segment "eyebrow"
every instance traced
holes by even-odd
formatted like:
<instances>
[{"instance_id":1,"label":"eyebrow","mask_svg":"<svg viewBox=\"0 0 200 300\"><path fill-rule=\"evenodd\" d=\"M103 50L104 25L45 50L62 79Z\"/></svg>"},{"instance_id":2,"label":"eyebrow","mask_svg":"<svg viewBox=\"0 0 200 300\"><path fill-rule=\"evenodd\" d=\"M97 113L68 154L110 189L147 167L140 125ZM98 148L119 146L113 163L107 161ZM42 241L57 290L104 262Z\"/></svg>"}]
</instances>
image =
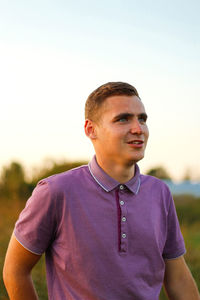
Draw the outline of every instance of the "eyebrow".
<instances>
[{"instance_id":1,"label":"eyebrow","mask_svg":"<svg viewBox=\"0 0 200 300\"><path fill-rule=\"evenodd\" d=\"M118 115L113 118L113 121L116 121L122 118L130 118L135 116L134 114L130 113L122 113ZM148 117L146 113L140 113L142 114L138 114L138 118L144 118L146 120Z\"/></svg>"}]
</instances>

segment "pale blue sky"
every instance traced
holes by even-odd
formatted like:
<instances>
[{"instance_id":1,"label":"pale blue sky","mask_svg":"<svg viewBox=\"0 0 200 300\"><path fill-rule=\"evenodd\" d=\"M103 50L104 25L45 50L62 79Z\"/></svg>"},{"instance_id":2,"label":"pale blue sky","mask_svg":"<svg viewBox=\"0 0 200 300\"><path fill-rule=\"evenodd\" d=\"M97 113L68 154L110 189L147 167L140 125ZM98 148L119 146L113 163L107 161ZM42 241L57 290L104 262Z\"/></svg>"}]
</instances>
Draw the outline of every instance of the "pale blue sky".
<instances>
[{"instance_id":1,"label":"pale blue sky","mask_svg":"<svg viewBox=\"0 0 200 300\"><path fill-rule=\"evenodd\" d=\"M51 157L57 160L68 159L90 159L94 153L89 140L84 135L83 127L84 119L84 104L88 94L98 86L108 81L126 81L136 86L145 105L149 118L150 137L145 159L140 163L142 171L157 165L164 165L175 179L181 179L187 168L192 170L194 179L200 178L200 98L200 21L199 17L200 1L117 1L20 1L0 1L0 80L1 84L0 95L1 106L0 131L1 150L0 155L0 168L14 159L22 162L26 167L39 166L46 157Z\"/></svg>"}]
</instances>

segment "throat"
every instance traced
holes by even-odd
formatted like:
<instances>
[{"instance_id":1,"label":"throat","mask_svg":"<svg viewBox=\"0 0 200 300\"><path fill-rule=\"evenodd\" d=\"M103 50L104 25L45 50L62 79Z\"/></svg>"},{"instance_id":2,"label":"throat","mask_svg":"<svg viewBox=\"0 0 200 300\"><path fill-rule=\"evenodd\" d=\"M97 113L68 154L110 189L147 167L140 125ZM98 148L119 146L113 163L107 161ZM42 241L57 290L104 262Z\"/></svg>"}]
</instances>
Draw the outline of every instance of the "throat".
<instances>
[{"instance_id":1,"label":"throat","mask_svg":"<svg viewBox=\"0 0 200 300\"><path fill-rule=\"evenodd\" d=\"M128 169L126 168L127 169L116 170L116 172L114 172L113 176L110 177L112 177L116 180L121 183L125 183L129 181L130 179L134 177L135 171L135 166L132 166L132 167Z\"/></svg>"},{"instance_id":2,"label":"throat","mask_svg":"<svg viewBox=\"0 0 200 300\"><path fill-rule=\"evenodd\" d=\"M122 165L120 164L112 164L112 162L106 162L106 163L102 161L97 158L97 162L102 169L111 177L120 183L125 183L129 181L130 179L134 177L135 173L135 164Z\"/></svg>"}]
</instances>

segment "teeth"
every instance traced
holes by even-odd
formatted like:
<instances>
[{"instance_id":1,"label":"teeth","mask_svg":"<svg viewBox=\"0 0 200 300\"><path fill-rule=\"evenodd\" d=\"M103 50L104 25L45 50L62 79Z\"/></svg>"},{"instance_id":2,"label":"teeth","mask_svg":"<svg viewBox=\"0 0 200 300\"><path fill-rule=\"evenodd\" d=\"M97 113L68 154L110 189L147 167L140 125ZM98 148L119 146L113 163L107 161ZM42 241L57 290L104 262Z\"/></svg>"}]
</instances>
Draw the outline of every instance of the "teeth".
<instances>
[{"instance_id":1,"label":"teeth","mask_svg":"<svg viewBox=\"0 0 200 300\"><path fill-rule=\"evenodd\" d=\"M140 145L138 144L143 144L143 141L132 141L128 143L131 144L135 144Z\"/></svg>"}]
</instances>

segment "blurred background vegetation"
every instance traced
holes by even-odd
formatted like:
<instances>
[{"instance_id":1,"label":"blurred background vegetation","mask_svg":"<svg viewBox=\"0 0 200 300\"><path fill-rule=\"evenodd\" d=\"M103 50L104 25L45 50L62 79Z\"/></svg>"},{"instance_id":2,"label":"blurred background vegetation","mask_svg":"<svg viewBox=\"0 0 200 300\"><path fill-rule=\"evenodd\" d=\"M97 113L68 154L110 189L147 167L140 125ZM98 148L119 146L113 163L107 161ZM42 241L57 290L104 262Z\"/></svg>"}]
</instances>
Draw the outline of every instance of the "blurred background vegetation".
<instances>
[{"instance_id":1,"label":"blurred background vegetation","mask_svg":"<svg viewBox=\"0 0 200 300\"><path fill-rule=\"evenodd\" d=\"M47 177L53 174L59 173L88 163L83 161L75 162L66 162L58 163L51 161L52 162L47 164L39 170L35 171L32 177L28 179L25 173L24 168L19 162L13 162L3 168L0 177L0 209L1 213L0 222L0 292L0 300L5 300L9 299L4 286L2 278L2 272L3 264L8 243L16 221L27 200L31 194L35 186L40 179ZM174 198L182 232L185 240L187 251L185 258L188 265L200 290L200 261L199 257L200 249L200 199L191 195L174 195ZM48 299L45 278L45 265L44 256L34 269L32 275L39 297L39 299L44 300ZM155 176L161 179L170 179L169 174L161 167L150 169L147 173L150 175ZM160 300L166 300L166 297L162 289L160 296Z\"/></svg>"}]
</instances>

